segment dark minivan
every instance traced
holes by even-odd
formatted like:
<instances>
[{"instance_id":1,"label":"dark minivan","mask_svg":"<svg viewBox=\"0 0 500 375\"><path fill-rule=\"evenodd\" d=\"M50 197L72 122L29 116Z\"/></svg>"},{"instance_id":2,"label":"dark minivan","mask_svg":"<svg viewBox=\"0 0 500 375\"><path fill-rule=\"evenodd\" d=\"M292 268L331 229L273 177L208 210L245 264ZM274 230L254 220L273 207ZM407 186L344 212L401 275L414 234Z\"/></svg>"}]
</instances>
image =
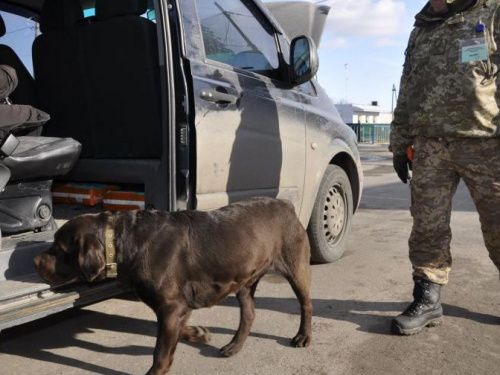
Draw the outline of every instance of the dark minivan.
<instances>
[{"instance_id":1,"label":"dark minivan","mask_svg":"<svg viewBox=\"0 0 500 375\"><path fill-rule=\"evenodd\" d=\"M0 162L0 182L10 179L0 197L0 227L4 235L0 252L0 330L74 306L91 303L123 292L120 286L111 281L95 285L74 284L52 289L37 278L32 267L32 257L45 249L52 240L55 227L73 214L96 210L52 205L50 187L54 178L69 181L115 184L138 187L144 192L146 209L178 210L183 209L211 210L251 196L264 195L290 200L309 235L312 247L312 261L320 263L337 260L345 250L353 215L360 201L363 177L355 135L342 121L333 104L314 78L318 68L316 23L323 22L329 9L309 3L263 3L255 0L0 0L0 8L5 27L0 27L0 64L12 65L18 73L19 85L11 97L12 103L30 105L50 114L51 118L42 128L29 134L14 134L20 142L18 148Z\"/></svg>"}]
</instances>

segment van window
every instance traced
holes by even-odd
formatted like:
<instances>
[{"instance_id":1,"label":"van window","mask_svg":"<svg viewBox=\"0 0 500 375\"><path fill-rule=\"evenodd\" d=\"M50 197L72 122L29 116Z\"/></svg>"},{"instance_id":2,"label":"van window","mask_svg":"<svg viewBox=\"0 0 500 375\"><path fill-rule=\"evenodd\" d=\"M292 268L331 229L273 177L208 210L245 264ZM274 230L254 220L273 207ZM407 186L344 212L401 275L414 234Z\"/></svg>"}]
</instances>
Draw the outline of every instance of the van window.
<instances>
[{"instance_id":1,"label":"van window","mask_svg":"<svg viewBox=\"0 0 500 375\"><path fill-rule=\"evenodd\" d=\"M39 33L38 23L32 18L27 18L10 13L2 11L0 13L5 23L6 31L5 35L0 38L0 44L6 45L12 48L26 67L32 76L33 76L32 52L31 47L35 38Z\"/></svg>"},{"instance_id":2,"label":"van window","mask_svg":"<svg viewBox=\"0 0 500 375\"><path fill-rule=\"evenodd\" d=\"M211 60L227 64L237 68L259 73L268 76L273 76L273 72L279 67L279 60L275 37L274 33L270 26L266 27L259 21L251 10L249 2L240 0L197 0L197 5L202 31L206 57Z\"/></svg>"}]
</instances>

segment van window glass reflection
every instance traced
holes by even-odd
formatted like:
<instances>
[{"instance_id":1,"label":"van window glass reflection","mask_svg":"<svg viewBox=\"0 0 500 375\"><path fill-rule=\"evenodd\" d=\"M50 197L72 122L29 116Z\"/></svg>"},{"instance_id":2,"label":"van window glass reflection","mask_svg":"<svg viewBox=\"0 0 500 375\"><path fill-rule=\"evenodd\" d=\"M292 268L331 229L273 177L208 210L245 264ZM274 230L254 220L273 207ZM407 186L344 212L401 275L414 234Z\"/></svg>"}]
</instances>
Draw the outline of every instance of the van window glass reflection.
<instances>
[{"instance_id":1,"label":"van window glass reflection","mask_svg":"<svg viewBox=\"0 0 500 375\"><path fill-rule=\"evenodd\" d=\"M297 40L295 44L294 55L294 68L295 76L298 77L308 73L311 69L310 64L310 53L309 44L306 38Z\"/></svg>"},{"instance_id":2,"label":"van window glass reflection","mask_svg":"<svg viewBox=\"0 0 500 375\"><path fill-rule=\"evenodd\" d=\"M279 59L273 30L261 23L244 3L238 0L220 0L214 1L198 0L197 4L202 30L206 56L209 59L230 65L234 67L267 75L279 67Z\"/></svg>"}]
</instances>

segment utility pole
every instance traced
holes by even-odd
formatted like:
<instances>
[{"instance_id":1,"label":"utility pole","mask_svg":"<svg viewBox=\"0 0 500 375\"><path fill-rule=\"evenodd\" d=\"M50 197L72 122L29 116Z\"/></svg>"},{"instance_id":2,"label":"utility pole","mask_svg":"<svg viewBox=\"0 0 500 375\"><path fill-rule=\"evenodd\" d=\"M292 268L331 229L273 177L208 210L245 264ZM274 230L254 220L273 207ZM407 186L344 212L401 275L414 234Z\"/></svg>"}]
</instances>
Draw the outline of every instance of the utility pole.
<instances>
[{"instance_id":1,"label":"utility pole","mask_svg":"<svg viewBox=\"0 0 500 375\"><path fill-rule=\"evenodd\" d=\"M393 116L394 114L394 106L395 100L397 103L397 92L395 84L393 84L392 93L392 97L391 112Z\"/></svg>"}]
</instances>

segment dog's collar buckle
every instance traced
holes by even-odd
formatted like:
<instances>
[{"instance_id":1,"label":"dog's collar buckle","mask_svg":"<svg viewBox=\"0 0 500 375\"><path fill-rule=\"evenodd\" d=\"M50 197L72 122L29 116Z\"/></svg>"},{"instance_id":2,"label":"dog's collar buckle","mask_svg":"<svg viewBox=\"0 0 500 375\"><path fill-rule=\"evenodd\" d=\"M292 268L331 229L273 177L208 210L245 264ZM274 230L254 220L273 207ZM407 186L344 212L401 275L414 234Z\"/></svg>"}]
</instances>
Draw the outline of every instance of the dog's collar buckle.
<instances>
[{"instance_id":1,"label":"dog's collar buckle","mask_svg":"<svg viewBox=\"0 0 500 375\"><path fill-rule=\"evenodd\" d=\"M107 263L106 266L106 276L109 278L116 278L117 276L117 264L115 263Z\"/></svg>"},{"instance_id":2,"label":"dog's collar buckle","mask_svg":"<svg viewBox=\"0 0 500 375\"><path fill-rule=\"evenodd\" d=\"M117 273L116 252L114 239L115 237L115 233L113 227L113 218L109 217L107 222L105 232L105 246L106 268L106 278L117 278Z\"/></svg>"}]
</instances>

